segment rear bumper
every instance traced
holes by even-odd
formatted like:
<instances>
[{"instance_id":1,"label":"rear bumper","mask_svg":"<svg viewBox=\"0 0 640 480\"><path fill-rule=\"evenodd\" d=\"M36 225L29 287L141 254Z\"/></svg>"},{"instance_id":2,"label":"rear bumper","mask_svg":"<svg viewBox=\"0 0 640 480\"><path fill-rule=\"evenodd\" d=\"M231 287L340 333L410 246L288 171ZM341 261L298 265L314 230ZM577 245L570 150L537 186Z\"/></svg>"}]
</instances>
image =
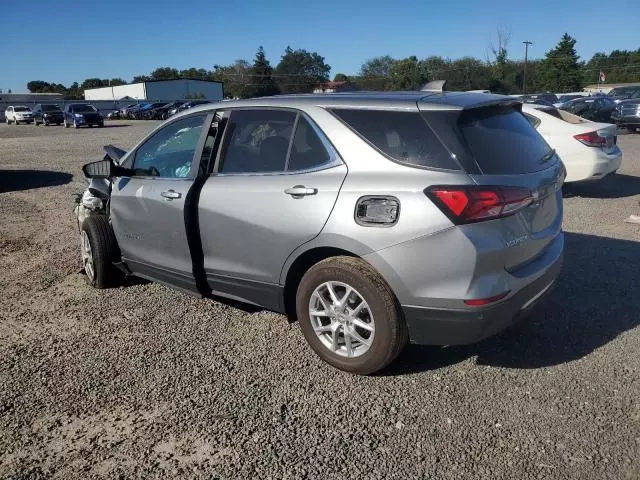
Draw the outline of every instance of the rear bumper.
<instances>
[{"instance_id":1,"label":"rear bumper","mask_svg":"<svg viewBox=\"0 0 640 480\"><path fill-rule=\"evenodd\" d=\"M532 264L524 268L525 277L532 280L500 302L487 307L459 309L435 308L411 305L401 305L409 332L411 343L426 345L463 345L476 342L495 334L527 315L553 287L562 267L564 239L562 232L546 252Z\"/></svg>"},{"instance_id":2,"label":"rear bumper","mask_svg":"<svg viewBox=\"0 0 640 480\"><path fill-rule=\"evenodd\" d=\"M460 345L474 343L495 334L528 315L544 296L551 291L561 270L563 259L562 252L541 276L506 299L490 307L470 310L438 309L410 306L402 306L403 313L409 330L410 341L415 344L432 345Z\"/></svg>"},{"instance_id":3,"label":"rear bumper","mask_svg":"<svg viewBox=\"0 0 640 480\"><path fill-rule=\"evenodd\" d=\"M618 147L615 152L608 154L600 151L596 152L595 151L573 156L567 157L565 164L567 171L567 176L564 183L579 182L584 182L598 180L616 171L620 168L622 160L622 152Z\"/></svg>"}]
</instances>

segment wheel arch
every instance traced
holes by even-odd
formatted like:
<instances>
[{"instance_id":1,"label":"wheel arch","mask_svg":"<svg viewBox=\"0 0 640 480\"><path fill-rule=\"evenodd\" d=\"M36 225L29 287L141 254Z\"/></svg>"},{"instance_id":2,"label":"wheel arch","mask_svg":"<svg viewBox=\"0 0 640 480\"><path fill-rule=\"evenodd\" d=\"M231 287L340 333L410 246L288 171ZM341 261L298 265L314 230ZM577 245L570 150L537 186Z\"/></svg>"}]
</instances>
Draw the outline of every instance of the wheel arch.
<instances>
[{"instance_id":1,"label":"wheel arch","mask_svg":"<svg viewBox=\"0 0 640 480\"><path fill-rule=\"evenodd\" d=\"M360 256L353 252L342 248L330 246L321 246L307 249L298 255L290 264L287 270L284 274L284 288L283 297L285 313L290 324L297 320L296 313L296 295L299 283L304 275L312 266L321 261L334 256L347 256L361 258Z\"/></svg>"}]
</instances>

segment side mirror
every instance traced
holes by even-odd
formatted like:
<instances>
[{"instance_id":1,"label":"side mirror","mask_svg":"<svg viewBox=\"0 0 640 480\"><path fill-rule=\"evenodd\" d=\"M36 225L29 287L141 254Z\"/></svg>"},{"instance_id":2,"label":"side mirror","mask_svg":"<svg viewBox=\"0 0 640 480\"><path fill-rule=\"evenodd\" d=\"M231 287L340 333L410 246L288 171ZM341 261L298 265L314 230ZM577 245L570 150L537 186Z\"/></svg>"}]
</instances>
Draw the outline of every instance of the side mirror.
<instances>
[{"instance_id":1,"label":"side mirror","mask_svg":"<svg viewBox=\"0 0 640 480\"><path fill-rule=\"evenodd\" d=\"M101 178L108 179L114 177L127 177L135 175L133 169L124 168L117 165L110 159L106 159L86 164L81 168L86 178Z\"/></svg>"}]
</instances>

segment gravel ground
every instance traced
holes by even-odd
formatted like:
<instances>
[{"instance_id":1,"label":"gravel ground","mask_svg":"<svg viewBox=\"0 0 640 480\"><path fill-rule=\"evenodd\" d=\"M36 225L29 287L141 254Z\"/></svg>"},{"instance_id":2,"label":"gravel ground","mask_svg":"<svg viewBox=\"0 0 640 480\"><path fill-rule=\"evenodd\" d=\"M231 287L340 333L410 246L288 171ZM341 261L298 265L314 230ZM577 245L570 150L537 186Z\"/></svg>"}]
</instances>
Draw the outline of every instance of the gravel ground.
<instances>
[{"instance_id":1,"label":"gravel ground","mask_svg":"<svg viewBox=\"0 0 640 480\"><path fill-rule=\"evenodd\" d=\"M103 129L66 130L61 127L0 126L0 477L5 478L447 478L639 479L640 475L640 225L622 223L630 214L640 215L640 135L623 135L618 140L626 155L620 173L592 186L568 189L565 203L566 261L560 284L530 320L480 344L457 348L409 347L385 373L370 378L341 373L318 360L306 345L297 325L289 326L283 317L269 312L248 312L212 301L196 299L155 284L133 281L121 288L99 291L86 286L81 270L78 239L71 212L74 194L84 190L81 164L101 157L102 145L112 143L129 148L156 123L118 121Z\"/></svg>"}]
</instances>

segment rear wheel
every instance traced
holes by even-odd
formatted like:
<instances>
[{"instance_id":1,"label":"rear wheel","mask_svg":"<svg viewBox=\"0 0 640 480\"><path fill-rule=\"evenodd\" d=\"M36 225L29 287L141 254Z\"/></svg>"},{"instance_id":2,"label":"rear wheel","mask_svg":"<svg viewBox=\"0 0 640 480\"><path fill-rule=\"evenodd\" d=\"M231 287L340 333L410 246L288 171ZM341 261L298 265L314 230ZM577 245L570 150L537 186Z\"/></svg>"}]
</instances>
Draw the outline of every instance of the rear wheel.
<instances>
[{"instance_id":1,"label":"rear wheel","mask_svg":"<svg viewBox=\"0 0 640 480\"><path fill-rule=\"evenodd\" d=\"M104 288L116 283L120 276L118 270L114 267L113 262L117 259L118 253L118 246L111 226L108 221L107 217L103 215L90 215L83 221L80 233L81 253L83 266L88 284L96 288Z\"/></svg>"},{"instance_id":2,"label":"rear wheel","mask_svg":"<svg viewBox=\"0 0 640 480\"><path fill-rule=\"evenodd\" d=\"M395 359L408 341L407 327L394 295L390 288L378 273L369 264L358 258L340 256L323 260L309 269L301 281L297 291L296 302L297 315L301 329L308 343L322 359L336 368L358 374L370 374L382 369Z\"/></svg>"}]
</instances>

